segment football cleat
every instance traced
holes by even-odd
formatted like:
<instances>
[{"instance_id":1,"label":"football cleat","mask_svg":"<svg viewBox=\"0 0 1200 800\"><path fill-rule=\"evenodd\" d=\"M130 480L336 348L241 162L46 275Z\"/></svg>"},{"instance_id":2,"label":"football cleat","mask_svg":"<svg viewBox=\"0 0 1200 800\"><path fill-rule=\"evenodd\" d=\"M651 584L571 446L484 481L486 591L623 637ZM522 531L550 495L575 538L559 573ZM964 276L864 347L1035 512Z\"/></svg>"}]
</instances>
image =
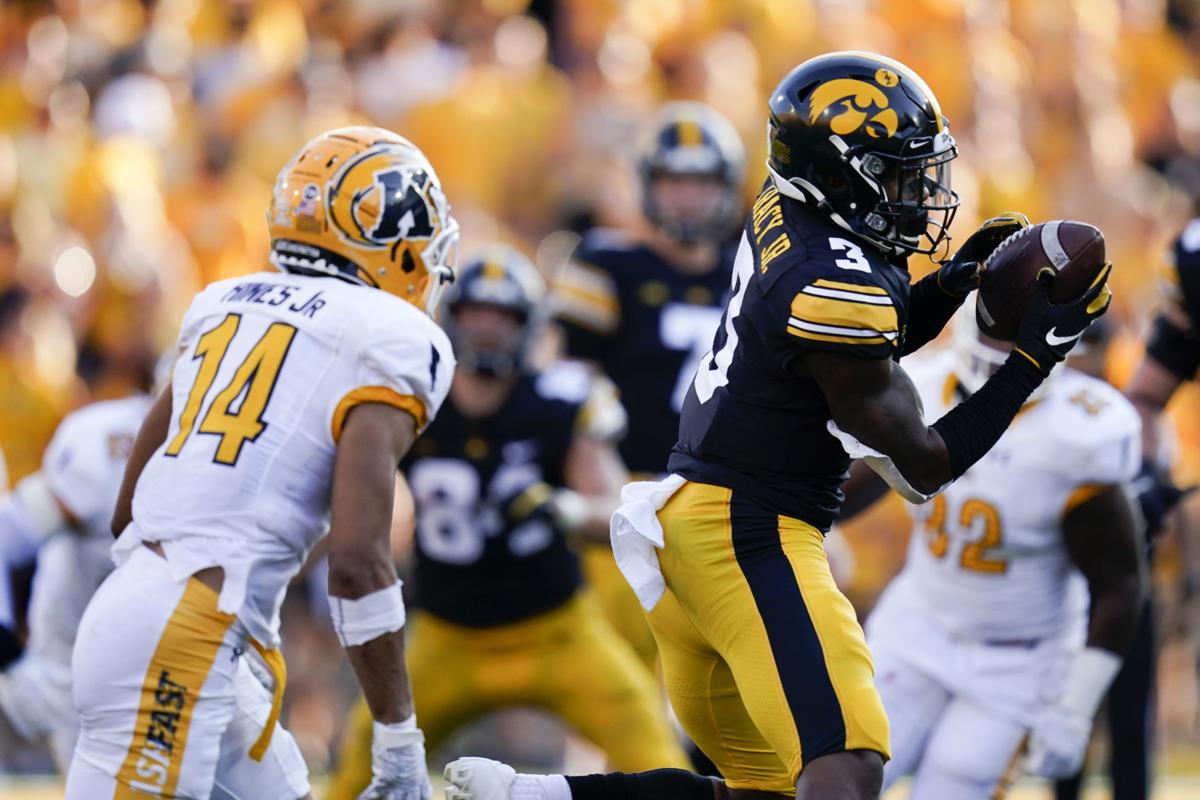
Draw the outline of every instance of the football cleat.
<instances>
[{"instance_id":1,"label":"football cleat","mask_svg":"<svg viewBox=\"0 0 1200 800\"><path fill-rule=\"evenodd\" d=\"M449 763L444 770L444 777L447 782L445 800L509 800L511 786L516 776L516 772L512 767L494 760L478 757L463 757Z\"/></svg>"},{"instance_id":2,"label":"football cleat","mask_svg":"<svg viewBox=\"0 0 1200 800\"><path fill-rule=\"evenodd\" d=\"M331 130L308 142L278 175L268 216L272 264L283 271L328 276L392 293L428 312L435 307L442 289L453 281L459 231L431 164L417 147L403 137L382 128L359 126Z\"/></svg>"},{"instance_id":3,"label":"football cleat","mask_svg":"<svg viewBox=\"0 0 1200 800\"><path fill-rule=\"evenodd\" d=\"M902 255L916 252L934 254L944 247L959 198L951 189L949 164L957 155L956 145L933 92L917 74L899 62L869 52L845 51L818 56L799 65L780 82L770 97L768 173L779 193L804 203L839 226L886 252Z\"/></svg>"}]
</instances>

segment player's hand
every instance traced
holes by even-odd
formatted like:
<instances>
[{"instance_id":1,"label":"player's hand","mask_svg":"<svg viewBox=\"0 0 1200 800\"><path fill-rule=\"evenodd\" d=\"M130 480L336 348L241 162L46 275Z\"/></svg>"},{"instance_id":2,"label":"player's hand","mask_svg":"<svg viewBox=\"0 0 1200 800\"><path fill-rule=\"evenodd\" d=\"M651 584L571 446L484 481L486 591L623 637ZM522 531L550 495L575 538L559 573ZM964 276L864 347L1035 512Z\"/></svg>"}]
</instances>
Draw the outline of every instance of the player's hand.
<instances>
[{"instance_id":1,"label":"player's hand","mask_svg":"<svg viewBox=\"0 0 1200 800\"><path fill-rule=\"evenodd\" d=\"M1025 768L1027 772L1050 779L1066 778L1079 772L1082 766L1091 732L1092 720L1083 716L1072 710L1053 705L1044 710L1035 723L1030 735L1027 755L1025 759Z\"/></svg>"},{"instance_id":2,"label":"player's hand","mask_svg":"<svg viewBox=\"0 0 1200 800\"><path fill-rule=\"evenodd\" d=\"M938 286L946 293L954 297L962 298L979 286L982 265L1002 241L1030 224L1026 216L1018 212L1007 212L987 220L967 239L950 260L944 263L936 273Z\"/></svg>"},{"instance_id":3,"label":"player's hand","mask_svg":"<svg viewBox=\"0 0 1200 800\"><path fill-rule=\"evenodd\" d=\"M558 530L568 533L576 529L586 521L588 513L588 505L586 500L576 492L563 488L554 489L544 482L538 482L530 485L502 504L501 511L506 520L513 524L517 524L536 519L543 519Z\"/></svg>"},{"instance_id":4,"label":"player's hand","mask_svg":"<svg viewBox=\"0 0 1200 800\"><path fill-rule=\"evenodd\" d=\"M1150 463L1146 461L1133 485L1146 527L1145 532L1147 539L1154 539L1161 531L1166 517L1184 497L1196 490L1196 486L1181 488L1175 485L1169 476Z\"/></svg>"},{"instance_id":5,"label":"player's hand","mask_svg":"<svg viewBox=\"0 0 1200 800\"><path fill-rule=\"evenodd\" d=\"M1104 314L1111 303L1112 294L1106 281L1111 271L1111 262L1104 266L1086 292L1078 299L1069 303L1053 304L1048 297L1054 276L1047 270L1038 276L1037 285L1029 301L1017 335L1016 349L1032 360L1044 375L1048 375L1054 366L1065 359L1070 351L1093 321Z\"/></svg>"},{"instance_id":6,"label":"player's hand","mask_svg":"<svg viewBox=\"0 0 1200 800\"><path fill-rule=\"evenodd\" d=\"M416 726L415 715L402 722L388 725L376 722L373 726L372 763L373 778L358 800L432 800L432 789L427 770L423 733Z\"/></svg>"}]
</instances>

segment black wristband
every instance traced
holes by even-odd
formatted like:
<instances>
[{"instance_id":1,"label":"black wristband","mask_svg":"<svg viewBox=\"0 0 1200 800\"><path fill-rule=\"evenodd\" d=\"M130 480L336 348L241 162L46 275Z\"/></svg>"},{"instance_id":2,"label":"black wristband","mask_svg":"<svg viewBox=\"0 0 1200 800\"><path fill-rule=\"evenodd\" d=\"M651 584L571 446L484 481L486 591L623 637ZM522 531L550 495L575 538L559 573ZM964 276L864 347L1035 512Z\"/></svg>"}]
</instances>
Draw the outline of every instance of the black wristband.
<instances>
[{"instance_id":1,"label":"black wristband","mask_svg":"<svg viewBox=\"0 0 1200 800\"><path fill-rule=\"evenodd\" d=\"M980 389L947 413L931 426L942 437L949 455L952 473L952 478L956 479L987 453L998 440L1031 394L1044 379L1040 370L1026 355L1014 350L1005 362Z\"/></svg>"},{"instance_id":2,"label":"black wristband","mask_svg":"<svg viewBox=\"0 0 1200 800\"><path fill-rule=\"evenodd\" d=\"M1182 329L1175 325L1164 315L1159 315L1155 320L1146 348L1147 354L1173 374L1184 380L1190 379L1200 367L1200 336L1195 331Z\"/></svg>"},{"instance_id":3,"label":"black wristband","mask_svg":"<svg viewBox=\"0 0 1200 800\"><path fill-rule=\"evenodd\" d=\"M0 625L0 670L6 669L11 663L17 660L23 651L21 644L12 630L3 625Z\"/></svg>"},{"instance_id":4,"label":"black wristband","mask_svg":"<svg viewBox=\"0 0 1200 800\"><path fill-rule=\"evenodd\" d=\"M932 272L911 287L907 328L901 351L901 356L913 353L937 337L962 304L966 297L956 297L941 289L937 281L937 272Z\"/></svg>"}]
</instances>

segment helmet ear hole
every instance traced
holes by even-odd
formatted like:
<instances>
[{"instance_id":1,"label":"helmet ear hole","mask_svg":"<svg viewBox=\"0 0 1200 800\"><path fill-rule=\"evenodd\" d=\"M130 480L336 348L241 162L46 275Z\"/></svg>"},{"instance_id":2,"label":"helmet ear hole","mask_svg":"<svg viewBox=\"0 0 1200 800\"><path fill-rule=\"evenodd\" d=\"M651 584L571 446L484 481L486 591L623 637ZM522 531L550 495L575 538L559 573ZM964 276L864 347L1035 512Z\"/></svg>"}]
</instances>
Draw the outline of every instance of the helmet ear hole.
<instances>
[{"instance_id":1,"label":"helmet ear hole","mask_svg":"<svg viewBox=\"0 0 1200 800\"><path fill-rule=\"evenodd\" d=\"M416 269L416 265L410 249L405 248L402 255L401 266L403 272L407 274L412 272Z\"/></svg>"}]
</instances>

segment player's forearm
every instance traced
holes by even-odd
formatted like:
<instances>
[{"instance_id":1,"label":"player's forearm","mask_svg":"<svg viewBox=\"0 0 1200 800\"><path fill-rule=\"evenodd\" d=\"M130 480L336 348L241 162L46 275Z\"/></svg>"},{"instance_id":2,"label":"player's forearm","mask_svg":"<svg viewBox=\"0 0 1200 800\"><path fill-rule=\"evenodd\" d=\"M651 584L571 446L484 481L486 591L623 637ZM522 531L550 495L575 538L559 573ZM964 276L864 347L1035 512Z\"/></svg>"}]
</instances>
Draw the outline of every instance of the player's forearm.
<instances>
[{"instance_id":1,"label":"player's forearm","mask_svg":"<svg viewBox=\"0 0 1200 800\"><path fill-rule=\"evenodd\" d=\"M919 349L939 335L962 304L966 296L956 297L942 290L937 284L937 273L933 272L918 282L911 289L909 320L901 355L907 355Z\"/></svg>"},{"instance_id":2,"label":"player's forearm","mask_svg":"<svg viewBox=\"0 0 1200 800\"><path fill-rule=\"evenodd\" d=\"M1179 376L1161 364L1152 355L1147 355L1138 366L1125 391L1126 396L1134 406L1142 422L1142 451L1144 460L1155 463L1159 452L1159 418L1169 400L1182 381Z\"/></svg>"},{"instance_id":3,"label":"player's forearm","mask_svg":"<svg viewBox=\"0 0 1200 800\"><path fill-rule=\"evenodd\" d=\"M404 659L405 655L404 632L400 630L373 639L359 646L346 647L346 651L374 720L383 723L397 723L409 718L414 712L410 686Z\"/></svg>"},{"instance_id":4,"label":"player's forearm","mask_svg":"<svg viewBox=\"0 0 1200 800\"><path fill-rule=\"evenodd\" d=\"M1133 640L1146 596L1146 585L1140 574L1133 573L1101 590L1091 589L1090 619L1086 646L1103 649L1122 657Z\"/></svg>"}]
</instances>

